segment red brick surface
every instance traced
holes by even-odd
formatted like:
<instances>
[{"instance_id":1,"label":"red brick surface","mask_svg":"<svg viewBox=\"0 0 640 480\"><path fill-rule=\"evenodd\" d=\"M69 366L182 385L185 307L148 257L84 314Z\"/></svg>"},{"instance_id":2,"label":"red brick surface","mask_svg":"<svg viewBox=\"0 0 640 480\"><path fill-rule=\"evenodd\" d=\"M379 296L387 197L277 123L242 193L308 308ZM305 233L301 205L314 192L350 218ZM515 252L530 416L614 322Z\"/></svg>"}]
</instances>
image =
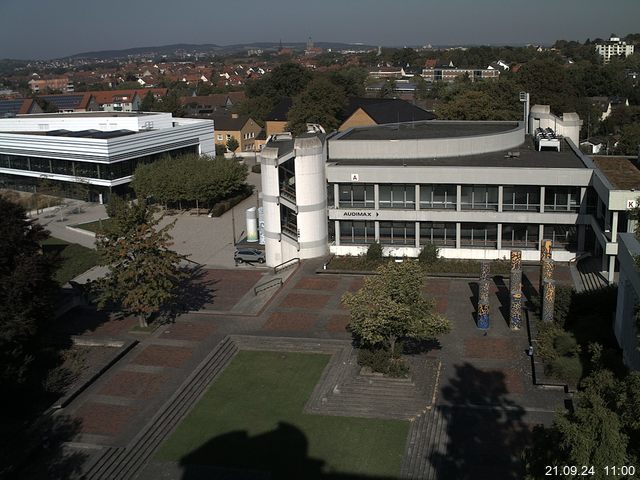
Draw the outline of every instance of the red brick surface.
<instances>
[{"instance_id":1,"label":"red brick surface","mask_svg":"<svg viewBox=\"0 0 640 480\"><path fill-rule=\"evenodd\" d=\"M465 338L464 345L464 357L473 358L496 359L514 359L523 353L519 351L517 346L514 341L504 338L483 337Z\"/></svg>"},{"instance_id":2,"label":"red brick surface","mask_svg":"<svg viewBox=\"0 0 640 480\"><path fill-rule=\"evenodd\" d=\"M93 402L87 402L78 409L75 413L75 417L81 421L81 432L88 434L93 434L110 436L114 436L120 433L128 424L137 411L135 407L112 405Z\"/></svg>"},{"instance_id":3,"label":"red brick surface","mask_svg":"<svg viewBox=\"0 0 640 480\"><path fill-rule=\"evenodd\" d=\"M302 279L295 285L294 289L320 290L325 291L329 290L333 290L337 287L339 282L337 279L329 278L311 278L307 277Z\"/></svg>"},{"instance_id":4,"label":"red brick surface","mask_svg":"<svg viewBox=\"0 0 640 480\"><path fill-rule=\"evenodd\" d=\"M151 398L155 394L166 379L163 375L159 374L137 372L125 371L118 371L105 383L98 393L104 395L120 396L124 397L146 399Z\"/></svg>"},{"instance_id":5,"label":"red brick surface","mask_svg":"<svg viewBox=\"0 0 640 480\"><path fill-rule=\"evenodd\" d=\"M349 287L348 288L349 291L354 292L358 290L363 286L364 282L364 277L357 277L353 278Z\"/></svg>"},{"instance_id":6,"label":"red brick surface","mask_svg":"<svg viewBox=\"0 0 640 480\"><path fill-rule=\"evenodd\" d=\"M216 331L216 325L212 323L197 322L179 322L168 325L162 333L161 338L166 338L180 340L195 341L199 341L204 339L208 336Z\"/></svg>"},{"instance_id":7,"label":"red brick surface","mask_svg":"<svg viewBox=\"0 0 640 480\"><path fill-rule=\"evenodd\" d=\"M507 368L501 369L483 369L483 371L490 372L499 372L504 375L504 386L506 389L506 393L520 395L524 393L524 384L521 371L520 372L515 369Z\"/></svg>"},{"instance_id":8,"label":"red brick surface","mask_svg":"<svg viewBox=\"0 0 640 480\"><path fill-rule=\"evenodd\" d=\"M207 309L226 311L231 309L246 293L250 291L261 278L263 274L259 271L235 270L222 270L212 269L207 271L200 281L205 284L207 289L213 295L213 300L203 307Z\"/></svg>"},{"instance_id":9,"label":"red brick surface","mask_svg":"<svg viewBox=\"0 0 640 480\"><path fill-rule=\"evenodd\" d=\"M150 345L134 358L132 362L137 364L157 366L162 366L178 368L182 366L192 355L192 352L189 348L158 345Z\"/></svg>"},{"instance_id":10,"label":"red brick surface","mask_svg":"<svg viewBox=\"0 0 640 480\"><path fill-rule=\"evenodd\" d=\"M332 315L329 319L327 325L327 330L331 332L347 332L346 328L350 320L350 315Z\"/></svg>"},{"instance_id":11,"label":"red brick surface","mask_svg":"<svg viewBox=\"0 0 640 480\"><path fill-rule=\"evenodd\" d=\"M318 295L294 293L289 293L280 304L281 307L296 308L307 308L320 309L325 307L331 296L323 295Z\"/></svg>"},{"instance_id":12,"label":"red brick surface","mask_svg":"<svg viewBox=\"0 0 640 480\"><path fill-rule=\"evenodd\" d=\"M263 328L264 330L273 331L308 331L313 328L317 320L317 315L306 313L282 312L276 312L271 314Z\"/></svg>"},{"instance_id":13,"label":"red brick surface","mask_svg":"<svg viewBox=\"0 0 640 480\"><path fill-rule=\"evenodd\" d=\"M432 278L426 280L426 284L423 288L423 292L428 296L445 295L449 292L449 289L451 281L450 280L430 279Z\"/></svg>"}]
</instances>

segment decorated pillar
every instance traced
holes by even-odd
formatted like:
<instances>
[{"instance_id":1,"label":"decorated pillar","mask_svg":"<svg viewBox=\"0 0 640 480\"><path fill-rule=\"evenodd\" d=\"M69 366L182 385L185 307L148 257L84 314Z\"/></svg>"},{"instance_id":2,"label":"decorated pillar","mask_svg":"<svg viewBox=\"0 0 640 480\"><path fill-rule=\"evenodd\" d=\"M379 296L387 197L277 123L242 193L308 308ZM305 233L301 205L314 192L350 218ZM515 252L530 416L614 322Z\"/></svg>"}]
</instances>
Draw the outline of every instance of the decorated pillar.
<instances>
[{"instance_id":1,"label":"decorated pillar","mask_svg":"<svg viewBox=\"0 0 640 480\"><path fill-rule=\"evenodd\" d=\"M540 270L539 293L541 298L543 294L543 274L544 276L543 268L545 259L552 259L552 240L547 239L543 239L540 243L541 247L540 254Z\"/></svg>"},{"instance_id":2,"label":"decorated pillar","mask_svg":"<svg viewBox=\"0 0 640 480\"><path fill-rule=\"evenodd\" d=\"M480 265L480 279L481 281L485 280L489 280L490 276L490 262L486 261L482 261Z\"/></svg>"},{"instance_id":3,"label":"decorated pillar","mask_svg":"<svg viewBox=\"0 0 640 480\"><path fill-rule=\"evenodd\" d=\"M541 297L544 297L545 282L553 279L555 268L555 262L550 258L546 258L541 261L541 286L540 293Z\"/></svg>"},{"instance_id":4,"label":"decorated pillar","mask_svg":"<svg viewBox=\"0 0 640 480\"><path fill-rule=\"evenodd\" d=\"M511 330L519 330L522 325L522 292L511 293L510 317L509 323Z\"/></svg>"},{"instance_id":5,"label":"decorated pillar","mask_svg":"<svg viewBox=\"0 0 640 480\"><path fill-rule=\"evenodd\" d=\"M477 327L481 329L489 329L489 286L490 284L488 279L484 280L480 280L479 285L479 297L478 304L477 323Z\"/></svg>"},{"instance_id":6,"label":"decorated pillar","mask_svg":"<svg viewBox=\"0 0 640 480\"><path fill-rule=\"evenodd\" d=\"M511 250L511 259L510 282L510 293L513 294L522 291L522 265L521 261L522 257L522 253L521 250Z\"/></svg>"},{"instance_id":7,"label":"decorated pillar","mask_svg":"<svg viewBox=\"0 0 640 480\"><path fill-rule=\"evenodd\" d=\"M555 280L549 279L544 281L544 290L542 308L542 318L544 322L553 322L554 318L555 296L556 288L556 284Z\"/></svg>"}]
</instances>

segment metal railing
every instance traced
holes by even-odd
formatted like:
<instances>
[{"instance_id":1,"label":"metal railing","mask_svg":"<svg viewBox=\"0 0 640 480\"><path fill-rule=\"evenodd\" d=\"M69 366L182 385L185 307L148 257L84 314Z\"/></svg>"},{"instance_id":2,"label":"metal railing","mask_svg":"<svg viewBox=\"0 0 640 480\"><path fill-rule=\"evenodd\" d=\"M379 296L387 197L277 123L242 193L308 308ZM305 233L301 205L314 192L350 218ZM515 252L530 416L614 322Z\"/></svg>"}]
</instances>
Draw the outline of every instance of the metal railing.
<instances>
[{"instance_id":1,"label":"metal railing","mask_svg":"<svg viewBox=\"0 0 640 480\"><path fill-rule=\"evenodd\" d=\"M254 295L256 295L260 292L276 286L279 287L283 285L283 283L282 279L278 277L270 280L254 287Z\"/></svg>"},{"instance_id":2,"label":"metal railing","mask_svg":"<svg viewBox=\"0 0 640 480\"><path fill-rule=\"evenodd\" d=\"M284 270L300 263L300 258L296 257L296 258L291 259L278 265L273 268L274 274Z\"/></svg>"}]
</instances>

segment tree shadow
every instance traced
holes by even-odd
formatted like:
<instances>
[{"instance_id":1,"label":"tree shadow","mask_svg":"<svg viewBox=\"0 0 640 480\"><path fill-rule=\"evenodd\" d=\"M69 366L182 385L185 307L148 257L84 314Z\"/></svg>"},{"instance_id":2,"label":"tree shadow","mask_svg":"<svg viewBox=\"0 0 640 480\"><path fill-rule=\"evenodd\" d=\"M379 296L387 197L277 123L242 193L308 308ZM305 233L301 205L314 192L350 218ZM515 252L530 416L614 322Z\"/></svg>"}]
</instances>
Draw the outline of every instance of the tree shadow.
<instances>
[{"instance_id":1,"label":"tree shadow","mask_svg":"<svg viewBox=\"0 0 640 480\"><path fill-rule=\"evenodd\" d=\"M437 478L462 480L469 479L479 480L488 479L514 480L523 478L524 474L521 458L521 453L530 440L530 430L523 420L525 410L507 397L508 393L505 374L500 371L485 371L477 369L471 364L456 365L456 377L442 389L442 399L444 404L437 407L445 422L442 435L434 440L436 447L428 459L437 473Z\"/></svg>"},{"instance_id":2,"label":"tree shadow","mask_svg":"<svg viewBox=\"0 0 640 480\"><path fill-rule=\"evenodd\" d=\"M188 276L178 284L175 300L164 307L158 316L166 322L173 322L176 318L182 314L203 309L207 305L213 303L215 296L213 287L221 280L207 279L208 272L202 265L183 267L184 271L188 272Z\"/></svg>"},{"instance_id":3,"label":"tree shadow","mask_svg":"<svg viewBox=\"0 0 640 480\"><path fill-rule=\"evenodd\" d=\"M64 415L44 415L30 427L13 433L10 437L3 435L0 478L60 480L79 477L83 465L89 456L77 450L72 450L64 445L81 432L81 421Z\"/></svg>"},{"instance_id":4,"label":"tree shadow","mask_svg":"<svg viewBox=\"0 0 640 480\"><path fill-rule=\"evenodd\" d=\"M324 460L309 457L309 442L304 433L295 426L281 421L274 430L251 437L244 431L235 431L213 438L197 449L180 459L179 464L182 470L181 480L237 479L256 480L270 479L291 480L396 480L392 477L372 476L334 472L327 472Z\"/></svg>"}]
</instances>

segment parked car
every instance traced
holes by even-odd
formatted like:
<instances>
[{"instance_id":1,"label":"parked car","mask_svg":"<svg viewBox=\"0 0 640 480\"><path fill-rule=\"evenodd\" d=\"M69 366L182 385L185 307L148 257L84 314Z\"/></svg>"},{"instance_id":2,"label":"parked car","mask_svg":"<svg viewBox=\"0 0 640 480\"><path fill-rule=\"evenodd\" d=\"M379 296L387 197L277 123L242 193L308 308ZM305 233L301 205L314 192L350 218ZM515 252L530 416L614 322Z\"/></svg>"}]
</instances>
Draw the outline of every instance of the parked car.
<instances>
[{"instance_id":1,"label":"parked car","mask_svg":"<svg viewBox=\"0 0 640 480\"><path fill-rule=\"evenodd\" d=\"M256 249L248 248L235 249L234 257L236 264L243 263L243 262L250 263L256 262L261 264L265 262L265 255L264 251Z\"/></svg>"}]
</instances>

